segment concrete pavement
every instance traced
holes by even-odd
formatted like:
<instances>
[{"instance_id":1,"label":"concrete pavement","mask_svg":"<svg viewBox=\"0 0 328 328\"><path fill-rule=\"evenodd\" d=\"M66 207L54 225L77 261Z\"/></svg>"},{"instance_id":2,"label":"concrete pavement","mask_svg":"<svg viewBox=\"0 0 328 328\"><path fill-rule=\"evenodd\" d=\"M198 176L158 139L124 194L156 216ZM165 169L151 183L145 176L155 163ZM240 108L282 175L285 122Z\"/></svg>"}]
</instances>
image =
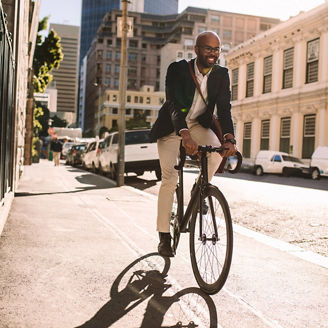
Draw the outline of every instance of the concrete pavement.
<instances>
[{"instance_id":1,"label":"concrete pavement","mask_svg":"<svg viewBox=\"0 0 328 328\"><path fill-rule=\"evenodd\" d=\"M245 235L236 235L232 270L226 285L219 294L209 297L201 293L194 281L188 256L188 243L186 237L182 241L178 256L171 261L162 259L154 253L157 247L157 236L155 232L156 203L153 197L126 187L117 188L110 180L78 169L61 165L55 168L52 162L42 161L26 168L0 240L0 327L21 327L34 328L55 327L165 327L174 327L187 316L188 322L200 320L199 327L327 327L328 317L327 303L328 297L327 287L328 273L326 268L298 258L279 249L273 248Z\"/></svg>"}]
</instances>

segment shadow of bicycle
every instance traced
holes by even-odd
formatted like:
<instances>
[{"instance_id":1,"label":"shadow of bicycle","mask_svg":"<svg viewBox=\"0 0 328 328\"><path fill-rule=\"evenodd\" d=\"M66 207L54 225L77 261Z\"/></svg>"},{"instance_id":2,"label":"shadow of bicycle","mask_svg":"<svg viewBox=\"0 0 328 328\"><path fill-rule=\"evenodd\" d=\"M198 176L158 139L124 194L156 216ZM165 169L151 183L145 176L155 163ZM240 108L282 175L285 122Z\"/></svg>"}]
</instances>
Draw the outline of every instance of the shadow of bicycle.
<instances>
[{"instance_id":1,"label":"shadow of bicycle","mask_svg":"<svg viewBox=\"0 0 328 328\"><path fill-rule=\"evenodd\" d=\"M217 327L217 314L215 305L211 297L204 293L198 288L192 287L177 291L171 283L168 274L170 266L170 259L159 256L158 253L150 253L137 259L126 267L118 276L112 285L110 292L110 300L100 308L94 316L83 324L75 328L103 328L108 327L117 322L132 310L142 303L147 302L146 309L142 318L140 318L141 324L137 327L144 328L162 328L185 327L191 328L198 327ZM134 323L134 327L138 326Z\"/></svg>"}]
</instances>

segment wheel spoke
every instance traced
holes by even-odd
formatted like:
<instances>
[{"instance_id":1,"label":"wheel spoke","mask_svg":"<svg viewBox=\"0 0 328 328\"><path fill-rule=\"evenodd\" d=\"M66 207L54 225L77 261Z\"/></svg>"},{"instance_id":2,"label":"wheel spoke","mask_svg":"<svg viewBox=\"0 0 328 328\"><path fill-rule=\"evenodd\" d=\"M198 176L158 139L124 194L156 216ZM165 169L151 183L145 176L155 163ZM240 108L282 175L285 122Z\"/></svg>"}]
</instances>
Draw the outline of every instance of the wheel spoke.
<instances>
[{"instance_id":1,"label":"wheel spoke","mask_svg":"<svg viewBox=\"0 0 328 328\"><path fill-rule=\"evenodd\" d=\"M216 187L208 189L205 199L209 207L208 213L202 216L202 221L199 216L195 217L191 223L190 239L190 247L193 269L197 282L204 291L210 293L214 293L220 290L225 282L229 271L232 253L232 228L229 208L223 196ZM200 222L202 222L202 236L199 236L200 226Z\"/></svg>"}]
</instances>

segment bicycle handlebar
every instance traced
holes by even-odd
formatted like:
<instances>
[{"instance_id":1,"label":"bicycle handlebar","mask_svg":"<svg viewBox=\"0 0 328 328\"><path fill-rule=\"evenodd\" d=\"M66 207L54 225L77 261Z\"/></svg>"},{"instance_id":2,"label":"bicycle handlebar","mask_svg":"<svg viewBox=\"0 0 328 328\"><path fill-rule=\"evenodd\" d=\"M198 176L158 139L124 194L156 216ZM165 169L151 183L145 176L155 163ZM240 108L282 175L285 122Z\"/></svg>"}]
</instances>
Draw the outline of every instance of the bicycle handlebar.
<instances>
[{"instance_id":1,"label":"bicycle handlebar","mask_svg":"<svg viewBox=\"0 0 328 328\"><path fill-rule=\"evenodd\" d=\"M198 146L198 151L202 153L207 153L216 152L220 153L228 149L221 146L220 147L208 146ZM185 163L186 155L185 148L180 143L180 157L179 164L174 166L175 170L181 170L183 167ZM234 174L238 172L239 171L242 164L242 156L241 154L238 150L235 155L237 158L237 162L236 166L233 170L228 169L228 172Z\"/></svg>"}]
</instances>

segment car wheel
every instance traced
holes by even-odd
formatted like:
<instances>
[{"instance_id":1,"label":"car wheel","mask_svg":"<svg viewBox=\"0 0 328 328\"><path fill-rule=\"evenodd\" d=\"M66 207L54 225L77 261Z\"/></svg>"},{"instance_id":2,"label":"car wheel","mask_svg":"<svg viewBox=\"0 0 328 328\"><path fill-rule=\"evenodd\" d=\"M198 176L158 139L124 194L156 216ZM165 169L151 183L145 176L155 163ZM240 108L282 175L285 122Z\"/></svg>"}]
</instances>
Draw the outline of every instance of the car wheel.
<instances>
[{"instance_id":1,"label":"car wheel","mask_svg":"<svg viewBox=\"0 0 328 328\"><path fill-rule=\"evenodd\" d=\"M312 180L319 180L320 178L320 173L318 169L316 168L314 168L311 173L311 176Z\"/></svg>"},{"instance_id":2,"label":"car wheel","mask_svg":"<svg viewBox=\"0 0 328 328\"><path fill-rule=\"evenodd\" d=\"M155 171L156 177L158 181L161 181L162 178L161 169L156 169Z\"/></svg>"},{"instance_id":3,"label":"car wheel","mask_svg":"<svg viewBox=\"0 0 328 328\"><path fill-rule=\"evenodd\" d=\"M261 166L257 166L255 169L255 175L258 176L262 176L263 174L263 168Z\"/></svg>"},{"instance_id":4,"label":"car wheel","mask_svg":"<svg viewBox=\"0 0 328 328\"><path fill-rule=\"evenodd\" d=\"M282 171L282 175L285 177L289 177L290 175L289 169L286 167L284 167Z\"/></svg>"}]
</instances>

